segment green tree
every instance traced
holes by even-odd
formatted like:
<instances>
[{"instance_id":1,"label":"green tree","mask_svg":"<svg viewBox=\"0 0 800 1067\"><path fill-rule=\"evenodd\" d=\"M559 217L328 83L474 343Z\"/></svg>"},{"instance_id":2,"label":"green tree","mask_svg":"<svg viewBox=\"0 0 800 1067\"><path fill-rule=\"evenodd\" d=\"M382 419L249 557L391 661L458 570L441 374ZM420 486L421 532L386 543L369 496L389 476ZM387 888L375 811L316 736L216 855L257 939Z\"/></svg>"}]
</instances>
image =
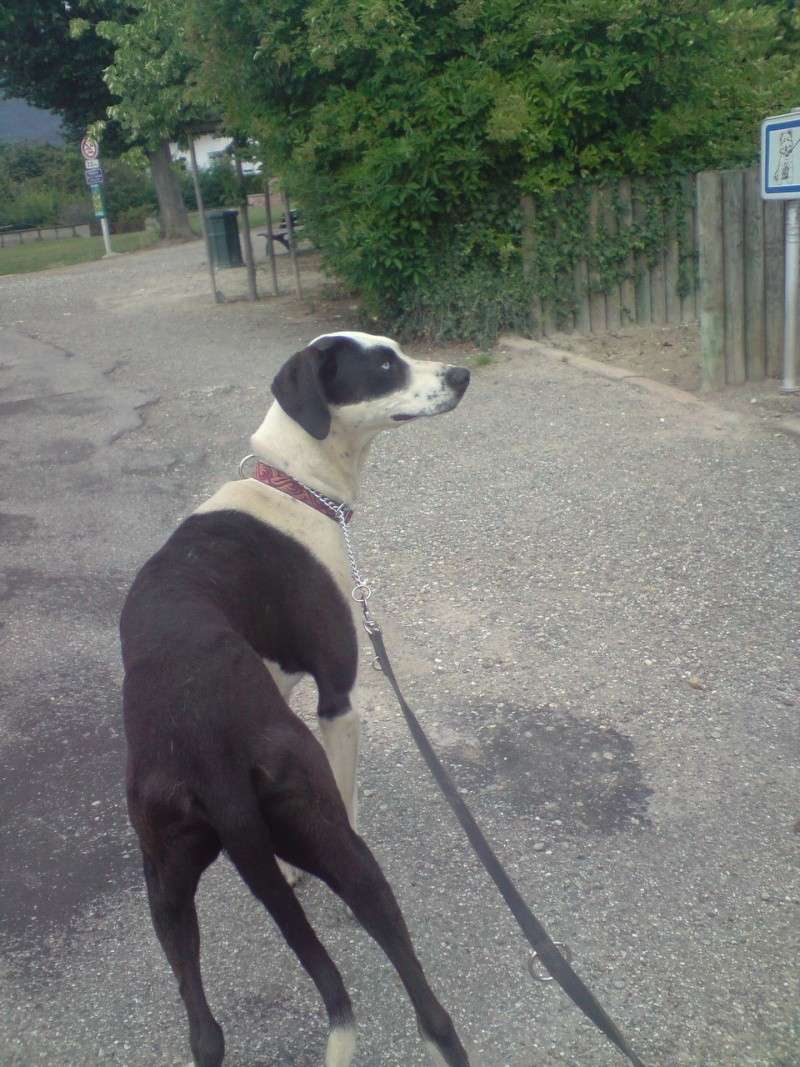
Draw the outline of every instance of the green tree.
<instances>
[{"instance_id":1,"label":"green tree","mask_svg":"<svg viewBox=\"0 0 800 1067\"><path fill-rule=\"evenodd\" d=\"M92 124L102 123L102 150L104 156L114 155L137 143L117 122L109 121L108 110L116 101L104 78L104 72L114 60L114 42L90 32L74 35L71 24L77 22L86 28L107 21L123 23L136 16L136 8L123 0L57 0L5 0L0 7L0 88L6 95L22 97L30 103L53 111L62 116L74 142ZM144 145L157 186L163 232L171 236L191 236L176 180L169 167L168 144L160 143Z\"/></svg>"},{"instance_id":2,"label":"green tree","mask_svg":"<svg viewBox=\"0 0 800 1067\"><path fill-rule=\"evenodd\" d=\"M185 0L189 44L202 66L202 82L219 97L226 117L263 143L278 158L304 208L307 225L339 274L362 290L372 311L396 316L448 275L473 276L482 263L487 285L506 286L517 256L519 193L554 196L576 181L747 163L754 157L759 118L785 103L796 81L790 47L780 41L779 24L798 20L785 6L734 0L468 0Z\"/></svg>"},{"instance_id":3,"label":"green tree","mask_svg":"<svg viewBox=\"0 0 800 1067\"><path fill-rule=\"evenodd\" d=\"M89 123L104 117L112 98L102 76L103 70L113 59L113 50L107 42L93 41L89 38L74 40L69 32L72 18L116 18L126 7L117 0L75 0L68 5L58 0L5 0L0 7L0 88L6 95L23 98L32 105L54 111L62 117L73 139L79 138ZM117 131L108 129L108 147L115 150L121 147Z\"/></svg>"},{"instance_id":4,"label":"green tree","mask_svg":"<svg viewBox=\"0 0 800 1067\"><path fill-rule=\"evenodd\" d=\"M192 95L194 61L184 47L183 7L179 0L133 0L126 19L100 21L94 28L97 35L113 47L113 60L104 73L105 82L116 100L108 109L109 117L120 125L127 135L148 148L152 166L153 158L159 155L164 165L153 168L153 177L161 202L175 196L173 212L177 223L184 232L190 232L188 218L169 170L169 141L181 138L194 127L210 123L211 114L206 104Z\"/></svg>"}]
</instances>

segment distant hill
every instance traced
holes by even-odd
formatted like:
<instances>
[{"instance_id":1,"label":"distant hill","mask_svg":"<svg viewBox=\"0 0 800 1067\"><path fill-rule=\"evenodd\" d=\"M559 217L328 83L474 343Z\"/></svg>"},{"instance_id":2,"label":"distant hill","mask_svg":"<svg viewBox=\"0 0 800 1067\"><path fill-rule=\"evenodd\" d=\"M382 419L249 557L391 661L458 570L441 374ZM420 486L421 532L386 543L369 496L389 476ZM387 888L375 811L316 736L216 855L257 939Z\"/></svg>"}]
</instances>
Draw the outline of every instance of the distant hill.
<instances>
[{"instance_id":1,"label":"distant hill","mask_svg":"<svg viewBox=\"0 0 800 1067\"><path fill-rule=\"evenodd\" d=\"M62 145L64 141L60 118L52 113L41 109L32 107L21 99L0 99L0 141L5 143L26 142L41 144Z\"/></svg>"}]
</instances>

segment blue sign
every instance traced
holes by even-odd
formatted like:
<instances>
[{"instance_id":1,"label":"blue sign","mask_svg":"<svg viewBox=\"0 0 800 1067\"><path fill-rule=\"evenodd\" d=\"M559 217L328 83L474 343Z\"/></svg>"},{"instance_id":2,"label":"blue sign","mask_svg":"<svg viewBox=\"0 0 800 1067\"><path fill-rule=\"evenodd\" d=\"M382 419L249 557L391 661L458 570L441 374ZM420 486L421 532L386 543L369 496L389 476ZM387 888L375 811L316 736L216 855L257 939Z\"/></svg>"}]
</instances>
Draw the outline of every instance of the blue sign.
<instances>
[{"instance_id":1,"label":"blue sign","mask_svg":"<svg viewBox=\"0 0 800 1067\"><path fill-rule=\"evenodd\" d=\"M102 170L96 168L96 170L85 171L85 178L86 182L90 187L103 184L104 178Z\"/></svg>"},{"instance_id":2,"label":"blue sign","mask_svg":"<svg viewBox=\"0 0 800 1067\"><path fill-rule=\"evenodd\" d=\"M761 194L763 199L800 199L800 108L790 113L769 118L762 123L761 140Z\"/></svg>"}]
</instances>

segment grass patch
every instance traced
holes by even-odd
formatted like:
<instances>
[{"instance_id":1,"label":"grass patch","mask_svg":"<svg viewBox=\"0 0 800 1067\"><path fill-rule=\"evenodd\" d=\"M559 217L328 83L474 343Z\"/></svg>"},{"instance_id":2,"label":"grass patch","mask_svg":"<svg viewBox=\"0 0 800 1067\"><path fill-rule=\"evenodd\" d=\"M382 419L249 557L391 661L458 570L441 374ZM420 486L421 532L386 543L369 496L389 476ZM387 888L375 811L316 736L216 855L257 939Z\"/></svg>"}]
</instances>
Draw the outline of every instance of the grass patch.
<instances>
[{"instance_id":1,"label":"grass patch","mask_svg":"<svg viewBox=\"0 0 800 1067\"><path fill-rule=\"evenodd\" d=\"M102 258L105 253L103 238L98 236L35 241L19 245L9 246L0 249L0 275L34 272L55 267L65 267ZM159 240L157 231L147 230L127 234L113 235L111 239L112 249L116 252L129 252L152 246Z\"/></svg>"},{"instance_id":2,"label":"grass patch","mask_svg":"<svg viewBox=\"0 0 800 1067\"><path fill-rule=\"evenodd\" d=\"M34 272L51 268L65 267L100 259L106 254L102 236L41 240L30 240L22 244L7 245L0 249L0 275ZM114 252L124 253L156 246L159 240L157 229L148 228L144 231L111 236L111 244ZM264 227L266 222L264 207L252 207L248 210L251 229ZM198 212L191 212L189 216L192 230L198 237L203 235ZM241 212L238 219L240 236L242 232ZM279 220L273 219L276 226Z\"/></svg>"},{"instance_id":3,"label":"grass patch","mask_svg":"<svg viewBox=\"0 0 800 1067\"><path fill-rule=\"evenodd\" d=\"M473 366L477 368L492 365L495 360L491 352L479 352L471 361Z\"/></svg>"}]
</instances>

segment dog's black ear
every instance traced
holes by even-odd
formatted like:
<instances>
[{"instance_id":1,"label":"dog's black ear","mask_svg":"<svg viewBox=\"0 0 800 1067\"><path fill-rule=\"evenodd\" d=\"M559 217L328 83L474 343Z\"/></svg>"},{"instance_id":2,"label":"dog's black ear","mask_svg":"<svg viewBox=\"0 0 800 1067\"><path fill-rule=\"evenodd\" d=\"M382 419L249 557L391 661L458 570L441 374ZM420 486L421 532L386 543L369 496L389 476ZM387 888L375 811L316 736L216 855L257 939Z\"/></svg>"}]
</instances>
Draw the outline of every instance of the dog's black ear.
<instances>
[{"instance_id":1,"label":"dog's black ear","mask_svg":"<svg viewBox=\"0 0 800 1067\"><path fill-rule=\"evenodd\" d=\"M324 395L320 374L325 355L337 342L332 338L322 338L292 356L281 368L272 383L272 391L281 408L315 439L323 440L330 431L331 417L327 401Z\"/></svg>"}]
</instances>

